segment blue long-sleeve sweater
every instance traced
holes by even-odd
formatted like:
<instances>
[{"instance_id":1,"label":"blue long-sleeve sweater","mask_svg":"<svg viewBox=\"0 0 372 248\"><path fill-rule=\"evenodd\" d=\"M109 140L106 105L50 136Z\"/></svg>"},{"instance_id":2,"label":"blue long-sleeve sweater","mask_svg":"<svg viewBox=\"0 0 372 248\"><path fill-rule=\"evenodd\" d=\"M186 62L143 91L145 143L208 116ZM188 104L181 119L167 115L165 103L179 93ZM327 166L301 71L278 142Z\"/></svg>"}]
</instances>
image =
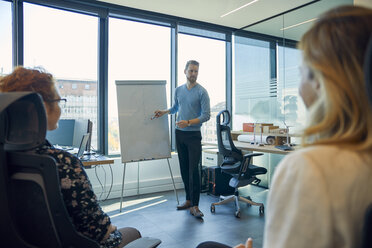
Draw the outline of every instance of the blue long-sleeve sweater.
<instances>
[{"instance_id":1,"label":"blue long-sleeve sweater","mask_svg":"<svg viewBox=\"0 0 372 248\"><path fill-rule=\"evenodd\" d=\"M200 84L195 85L192 89L187 89L187 83L176 88L175 93L174 102L173 106L169 110L169 114L174 114L178 112L177 118L177 122L181 120L189 120L197 118L200 120L200 123L184 128L176 128L183 131L199 131L202 124L210 119L210 101L208 93Z\"/></svg>"}]
</instances>

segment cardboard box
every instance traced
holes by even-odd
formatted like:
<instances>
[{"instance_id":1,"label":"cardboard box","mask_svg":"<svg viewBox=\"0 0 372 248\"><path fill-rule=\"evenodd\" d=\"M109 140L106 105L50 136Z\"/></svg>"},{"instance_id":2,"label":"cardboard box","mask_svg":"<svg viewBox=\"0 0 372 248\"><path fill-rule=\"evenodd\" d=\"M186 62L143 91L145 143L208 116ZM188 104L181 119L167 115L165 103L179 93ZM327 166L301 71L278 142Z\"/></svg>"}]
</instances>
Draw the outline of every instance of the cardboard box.
<instances>
[{"instance_id":1,"label":"cardboard box","mask_svg":"<svg viewBox=\"0 0 372 248\"><path fill-rule=\"evenodd\" d=\"M254 123L243 123L243 131L246 132L253 132L254 130Z\"/></svg>"},{"instance_id":2,"label":"cardboard box","mask_svg":"<svg viewBox=\"0 0 372 248\"><path fill-rule=\"evenodd\" d=\"M272 129L279 129L279 126L269 126L269 131L270 133Z\"/></svg>"},{"instance_id":3,"label":"cardboard box","mask_svg":"<svg viewBox=\"0 0 372 248\"><path fill-rule=\"evenodd\" d=\"M262 126L262 132L265 133L269 133L270 127L274 126L273 125L272 123L263 123L261 124Z\"/></svg>"},{"instance_id":4,"label":"cardboard box","mask_svg":"<svg viewBox=\"0 0 372 248\"><path fill-rule=\"evenodd\" d=\"M279 136L275 137L275 145L283 145L287 142L287 138L286 137L282 137ZM290 136L289 138L289 144L290 142Z\"/></svg>"},{"instance_id":5,"label":"cardboard box","mask_svg":"<svg viewBox=\"0 0 372 248\"><path fill-rule=\"evenodd\" d=\"M269 127L273 126L273 124L271 123L257 123L255 127L255 132L258 133L269 133Z\"/></svg>"}]
</instances>

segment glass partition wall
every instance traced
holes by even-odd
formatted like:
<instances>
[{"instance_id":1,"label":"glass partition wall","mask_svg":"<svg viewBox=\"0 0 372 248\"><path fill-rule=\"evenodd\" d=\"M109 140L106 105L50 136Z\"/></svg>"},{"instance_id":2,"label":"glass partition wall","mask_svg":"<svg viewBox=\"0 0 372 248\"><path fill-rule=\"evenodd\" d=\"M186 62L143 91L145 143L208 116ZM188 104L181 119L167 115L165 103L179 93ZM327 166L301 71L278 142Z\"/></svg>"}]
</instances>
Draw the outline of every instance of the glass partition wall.
<instances>
[{"instance_id":1,"label":"glass partition wall","mask_svg":"<svg viewBox=\"0 0 372 248\"><path fill-rule=\"evenodd\" d=\"M297 48L297 43L321 13L336 6L346 4L353 4L353 0L330 0L328 1L319 1L248 27L244 28L244 32L236 32L234 41L233 76L233 97L232 101L233 113L233 130L243 130L242 123L271 123L282 128L288 127L291 134L299 134L306 124L306 109L298 92L298 87L300 83L300 77L299 68L302 62L301 53ZM284 155L266 154L255 159L255 163L268 168L268 173L262 179L261 186L269 186L276 166ZM291 137L291 142L300 143L300 139Z\"/></svg>"},{"instance_id":2,"label":"glass partition wall","mask_svg":"<svg viewBox=\"0 0 372 248\"><path fill-rule=\"evenodd\" d=\"M235 36L234 49L233 111L233 130L242 130L242 123L246 122L253 123L271 123L282 128L290 126L290 133L299 133L305 124L305 107L298 93L298 88L300 81L299 67L301 63L301 53L296 47L303 34L308 30L320 14L329 9L339 5L348 4L353 4L353 0L329 0L316 2L248 27L242 29L250 33L237 32Z\"/></svg>"}]
</instances>

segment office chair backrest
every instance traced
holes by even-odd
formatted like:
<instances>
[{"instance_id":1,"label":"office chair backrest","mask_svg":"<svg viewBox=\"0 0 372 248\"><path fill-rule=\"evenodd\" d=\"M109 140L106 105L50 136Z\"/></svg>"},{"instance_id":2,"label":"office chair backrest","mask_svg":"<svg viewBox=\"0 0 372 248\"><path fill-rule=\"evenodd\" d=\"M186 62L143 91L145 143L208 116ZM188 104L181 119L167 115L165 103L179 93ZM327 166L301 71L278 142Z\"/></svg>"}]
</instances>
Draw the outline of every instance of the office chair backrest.
<instances>
[{"instance_id":1,"label":"office chair backrest","mask_svg":"<svg viewBox=\"0 0 372 248\"><path fill-rule=\"evenodd\" d=\"M372 247L372 204L370 204L366 211L365 216L363 228L362 241L362 248L368 248Z\"/></svg>"},{"instance_id":2,"label":"office chair backrest","mask_svg":"<svg viewBox=\"0 0 372 248\"><path fill-rule=\"evenodd\" d=\"M10 93L1 93L0 109L1 117L1 121L0 140L1 144L4 144L4 149L13 151L28 150L37 147L43 143L45 139L46 127L46 119L44 105L39 99L40 97L36 94L32 94L24 92L14 92ZM21 115L16 115L13 113L18 113Z\"/></svg>"},{"instance_id":3,"label":"office chair backrest","mask_svg":"<svg viewBox=\"0 0 372 248\"><path fill-rule=\"evenodd\" d=\"M7 160L7 154L5 150L18 150L29 149L39 145L42 139L37 137L36 133L41 133L46 130L46 126L41 123L46 123L45 111L43 110L43 106L38 106L42 102L35 100L40 96L21 93L11 93L1 94L0 92L0 203L0 216L2 221L0 223L1 244L7 244L7 247L25 247L26 243L20 238L16 229L14 218L14 210L11 206L9 198L11 194L11 180L9 176L9 170ZM22 125L27 123L30 124L27 131L22 133L15 130L23 130ZM18 116L17 116L12 113L18 113L24 107L26 111ZM28 104L26 103L32 102L32 104Z\"/></svg>"},{"instance_id":4,"label":"office chair backrest","mask_svg":"<svg viewBox=\"0 0 372 248\"><path fill-rule=\"evenodd\" d=\"M242 160L243 156L241 150L235 147L235 146L232 140L231 135L230 127L228 126L230 122L230 114L228 110L223 110L218 113L216 118L217 134L218 147L220 154L226 158L230 158L234 159L230 162L237 162Z\"/></svg>"},{"instance_id":5,"label":"office chair backrest","mask_svg":"<svg viewBox=\"0 0 372 248\"><path fill-rule=\"evenodd\" d=\"M37 154L35 149L45 142L46 128L46 115L43 103L40 96L35 93L24 92L20 93L0 93L0 197L1 207L0 216L1 220L0 225L0 246L9 247L89 247L99 248L98 244L76 232L75 228L71 222L63 201L60 188L58 173L55 160L49 156Z\"/></svg>"}]
</instances>

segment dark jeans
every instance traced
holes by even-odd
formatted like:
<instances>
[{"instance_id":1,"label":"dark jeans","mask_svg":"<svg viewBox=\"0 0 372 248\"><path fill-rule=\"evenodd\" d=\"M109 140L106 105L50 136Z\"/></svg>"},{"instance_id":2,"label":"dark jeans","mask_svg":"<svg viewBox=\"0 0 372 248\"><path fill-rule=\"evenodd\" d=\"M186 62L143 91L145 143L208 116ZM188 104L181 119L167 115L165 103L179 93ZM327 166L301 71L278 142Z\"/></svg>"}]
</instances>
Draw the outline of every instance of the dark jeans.
<instances>
[{"instance_id":1,"label":"dark jeans","mask_svg":"<svg viewBox=\"0 0 372 248\"><path fill-rule=\"evenodd\" d=\"M200 243L196 248L233 248L230 246L228 246L221 243L211 241L207 241L207 242Z\"/></svg>"},{"instance_id":2,"label":"dark jeans","mask_svg":"<svg viewBox=\"0 0 372 248\"><path fill-rule=\"evenodd\" d=\"M199 202L200 194L200 186L199 163L201 155L201 139L202 139L200 131L181 131L176 129L176 143L179 160L181 175L184 184L186 195L186 200L190 200L192 206L198 206Z\"/></svg>"}]
</instances>

